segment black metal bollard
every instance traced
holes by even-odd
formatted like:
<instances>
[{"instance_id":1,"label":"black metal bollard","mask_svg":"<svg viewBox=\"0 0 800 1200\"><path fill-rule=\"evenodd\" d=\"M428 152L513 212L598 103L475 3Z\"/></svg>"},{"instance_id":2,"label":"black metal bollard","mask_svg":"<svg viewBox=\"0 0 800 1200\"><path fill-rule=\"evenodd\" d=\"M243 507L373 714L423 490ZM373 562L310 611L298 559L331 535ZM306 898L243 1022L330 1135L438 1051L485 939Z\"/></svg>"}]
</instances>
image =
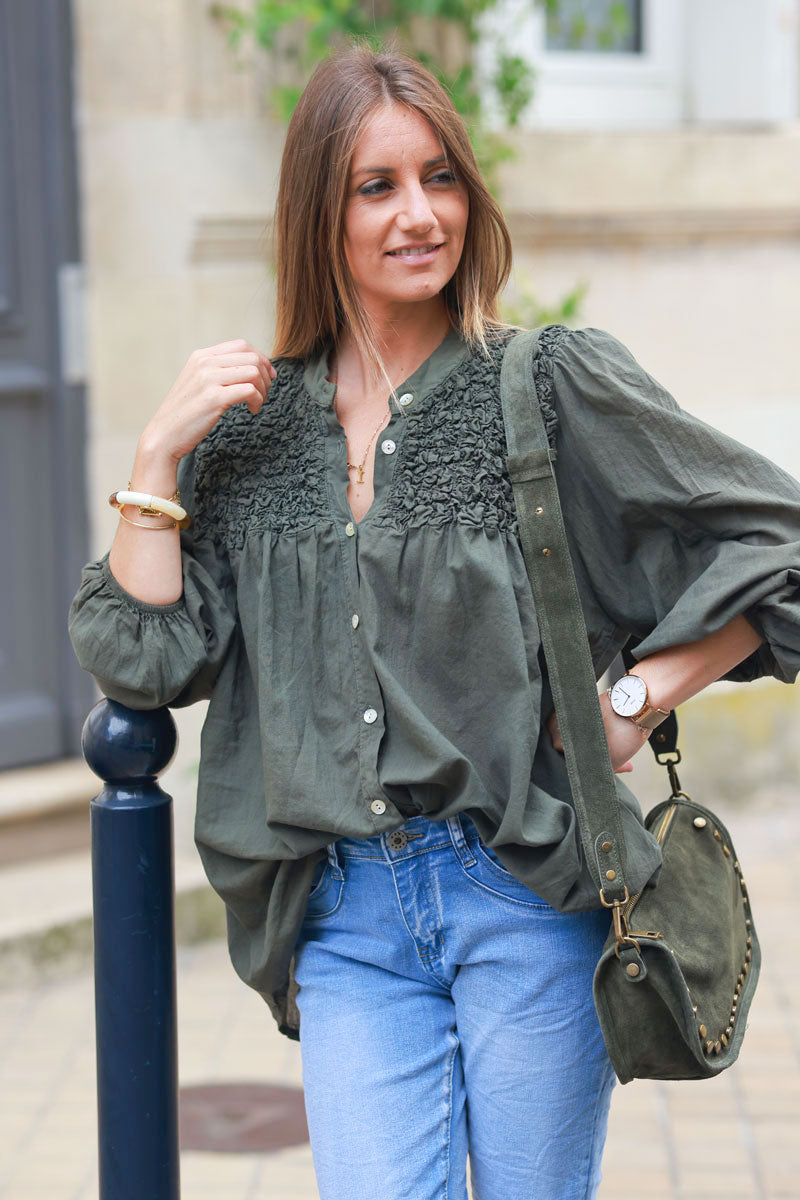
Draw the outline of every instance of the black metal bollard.
<instances>
[{"instance_id":1,"label":"black metal bollard","mask_svg":"<svg viewBox=\"0 0 800 1200\"><path fill-rule=\"evenodd\" d=\"M172 799L159 787L157 777L173 759L178 735L168 708L137 712L111 700L102 700L92 709L84 725L82 745L89 766L106 784L91 804L100 1200L178 1200L180 1192L179 1162Z\"/></svg>"}]
</instances>

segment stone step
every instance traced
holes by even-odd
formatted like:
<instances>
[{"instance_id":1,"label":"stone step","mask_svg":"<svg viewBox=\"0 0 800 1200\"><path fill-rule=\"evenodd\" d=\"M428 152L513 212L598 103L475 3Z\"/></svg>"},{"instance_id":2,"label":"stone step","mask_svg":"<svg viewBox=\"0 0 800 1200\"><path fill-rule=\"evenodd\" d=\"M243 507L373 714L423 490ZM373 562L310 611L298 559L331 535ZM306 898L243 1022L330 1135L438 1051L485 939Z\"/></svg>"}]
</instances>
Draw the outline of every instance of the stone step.
<instances>
[{"instance_id":1,"label":"stone step","mask_svg":"<svg viewBox=\"0 0 800 1200\"><path fill-rule=\"evenodd\" d=\"M86 850L4 867L0 872L0 987L23 986L35 981L90 969L92 954L92 894L90 853ZM199 858L178 852L175 857L176 903L176 938L179 943L187 944L225 935L224 905L208 885Z\"/></svg>"},{"instance_id":2,"label":"stone step","mask_svg":"<svg viewBox=\"0 0 800 1200\"><path fill-rule=\"evenodd\" d=\"M88 806L89 800L98 793L102 785L82 758L70 758L0 772L0 831L5 834L7 825L26 820L35 820Z\"/></svg>"},{"instance_id":3,"label":"stone step","mask_svg":"<svg viewBox=\"0 0 800 1200\"><path fill-rule=\"evenodd\" d=\"M0 772L0 868L7 866L87 849L89 844L89 801L100 789L101 784L82 759L68 759L24 768Z\"/></svg>"}]
</instances>

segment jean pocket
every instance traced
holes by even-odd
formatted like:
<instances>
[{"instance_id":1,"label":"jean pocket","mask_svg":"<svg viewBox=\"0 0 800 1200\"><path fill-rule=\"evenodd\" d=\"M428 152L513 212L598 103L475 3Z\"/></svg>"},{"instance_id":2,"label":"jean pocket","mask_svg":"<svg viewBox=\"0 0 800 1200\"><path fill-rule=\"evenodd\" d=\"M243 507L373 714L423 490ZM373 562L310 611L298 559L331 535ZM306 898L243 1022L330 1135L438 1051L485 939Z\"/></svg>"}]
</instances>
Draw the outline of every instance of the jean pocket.
<instances>
[{"instance_id":1,"label":"jean pocket","mask_svg":"<svg viewBox=\"0 0 800 1200\"><path fill-rule=\"evenodd\" d=\"M503 874L515 878L511 872L505 866L501 861L494 850L481 841L474 844L476 851L489 859L490 863L495 867Z\"/></svg>"},{"instance_id":2,"label":"jean pocket","mask_svg":"<svg viewBox=\"0 0 800 1200\"><path fill-rule=\"evenodd\" d=\"M345 881L344 869L332 865L330 858L326 857L317 864L313 877L303 920L318 920L332 915L341 905Z\"/></svg>"},{"instance_id":3,"label":"jean pocket","mask_svg":"<svg viewBox=\"0 0 800 1200\"><path fill-rule=\"evenodd\" d=\"M519 904L523 904L535 909L557 913L555 909L508 870L500 860L494 850L485 845L482 840L474 839L470 843L476 862L467 872L478 886Z\"/></svg>"}]
</instances>

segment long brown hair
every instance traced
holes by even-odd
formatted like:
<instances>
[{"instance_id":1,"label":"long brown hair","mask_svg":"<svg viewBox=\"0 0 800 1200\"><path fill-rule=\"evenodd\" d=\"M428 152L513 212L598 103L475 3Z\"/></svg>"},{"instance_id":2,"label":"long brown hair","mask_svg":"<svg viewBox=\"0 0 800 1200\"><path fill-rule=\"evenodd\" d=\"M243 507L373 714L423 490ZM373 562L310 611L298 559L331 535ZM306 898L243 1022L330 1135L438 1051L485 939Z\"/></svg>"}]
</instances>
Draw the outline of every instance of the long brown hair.
<instances>
[{"instance_id":1,"label":"long brown hair","mask_svg":"<svg viewBox=\"0 0 800 1200\"><path fill-rule=\"evenodd\" d=\"M290 122L283 153L275 218L278 269L276 337L273 356L303 358L320 353L325 343L337 343L340 330L347 325L364 357L384 376L375 330L361 303L346 262L343 228L351 162L358 136L377 107L396 101L424 116L437 134L451 169L467 190L469 217L462 255L455 273L442 292L453 325L473 345L485 347L487 332L497 324L497 299L511 268L511 241L502 213L483 181L462 120L442 86L418 61L392 50L376 52L358 45L325 61L316 70L303 93Z\"/></svg>"}]
</instances>

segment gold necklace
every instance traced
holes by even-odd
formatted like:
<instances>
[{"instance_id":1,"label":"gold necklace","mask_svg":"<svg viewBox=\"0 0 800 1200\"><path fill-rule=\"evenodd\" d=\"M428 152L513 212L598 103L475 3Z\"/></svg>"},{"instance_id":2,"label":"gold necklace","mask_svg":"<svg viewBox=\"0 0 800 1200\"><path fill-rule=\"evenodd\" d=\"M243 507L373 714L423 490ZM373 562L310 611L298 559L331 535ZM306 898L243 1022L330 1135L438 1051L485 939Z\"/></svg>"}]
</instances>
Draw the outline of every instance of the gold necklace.
<instances>
[{"instance_id":1,"label":"gold necklace","mask_svg":"<svg viewBox=\"0 0 800 1200\"><path fill-rule=\"evenodd\" d=\"M379 424L374 432L371 436L365 450L360 464L354 464L347 461L347 470L354 470L358 472L358 477L354 482L359 485L364 484L364 473L367 457L375 439L384 426L386 419L386 415L383 415ZM336 388L338 381L338 362L335 362L332 382ZM334 410L338 420L338 413L334 400ZM387 402L387 414L390 415L390 408Z\"/></svg>"}]
</instances>

